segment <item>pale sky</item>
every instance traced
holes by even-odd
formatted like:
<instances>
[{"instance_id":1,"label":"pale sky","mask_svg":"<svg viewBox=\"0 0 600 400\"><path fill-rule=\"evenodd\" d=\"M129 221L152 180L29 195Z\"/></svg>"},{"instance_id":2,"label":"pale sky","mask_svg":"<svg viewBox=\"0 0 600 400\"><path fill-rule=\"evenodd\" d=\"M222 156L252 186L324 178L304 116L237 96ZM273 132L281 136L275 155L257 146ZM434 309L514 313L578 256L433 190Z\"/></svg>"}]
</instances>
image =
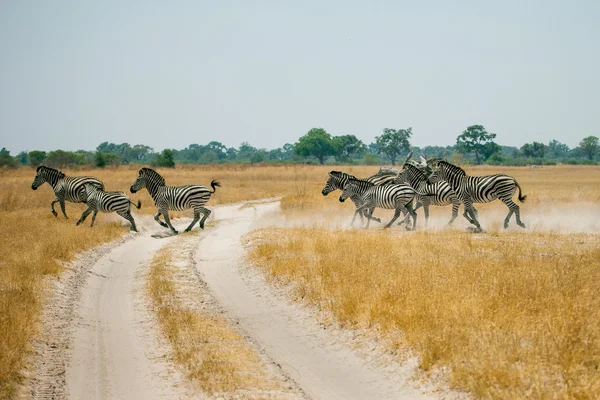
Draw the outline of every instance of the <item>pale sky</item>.
<instances>
[{"instance_id":1,"label":"pale sky","mask_svg":"<svg viewBox=\"0 0 600 400\"><path fill-rule=\"evenodd\" d=\"M254 1L56 1L1 0L0 8L0 147L7 147L13 155L22 150L93 149L103 141L147 145L159 150L215 140L236 148L242 141L271 149L296 140L313 127L323 127L333 135L354 134L368 144L385 128L413 128L412 145L451 145L468 125L479 124L498 134L497 143L521 147L524 142L558 140L574 148L584 136L600 136L598 118L600 107L600 1Z\"/></svg>"}]
</instances>

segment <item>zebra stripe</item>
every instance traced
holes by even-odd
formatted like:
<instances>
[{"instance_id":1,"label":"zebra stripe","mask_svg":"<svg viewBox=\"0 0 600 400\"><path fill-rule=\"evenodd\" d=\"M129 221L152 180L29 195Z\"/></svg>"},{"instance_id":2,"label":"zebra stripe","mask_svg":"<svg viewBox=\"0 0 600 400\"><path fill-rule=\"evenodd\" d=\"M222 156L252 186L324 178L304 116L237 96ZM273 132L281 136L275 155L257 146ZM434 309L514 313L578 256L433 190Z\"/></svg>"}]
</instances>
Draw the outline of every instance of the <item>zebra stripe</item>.
<instances>
[{"instance_id":1,"label":"zebra stripe","mask_svg":"<svg viewBox=\"0 0 600 400\"><path fill-rule=\"evenodd\" d=\"M512 177L504 174L499 174L484 176L467 176L465 171L459 167L444 161L437 160L432 162L433 166L435 170L429 178L430 182L437 182L441 180L445 180L455 192L465 208L465 217L481 231L482 229L479 223L477 211L474 208L473 203L487 203L499 199L509 207L509 212L504 221L504 228L508 228L509 220L513 213L515 214L516 222L520 227L525 228L525 224L520 220L520 208L512 199L518 187L519 193L518 198L520 202L524 202L526 198L522 193L521 188L517 181Z\"/></svg>"},{"instance_id":2,"label":"zebra stripe","mask_svg":"<svg viewBox=\"0 0 600 400\"><path fill-rule=\"evenodd\" d=\"M84 186L88 208L83 212L77 224L78 225L84 222L88 215L93 211L91 227L93 227L98 211L101 211L105 213L114 212L130 222L131 226L131 230L137 232L137 229L133 218L130 211L132 204L139 209L141 206L141 201L138 200L137 205L130 201L126 194L122 192L106 192L87 182Z\"/></svg>"},{"instance_id":3,"label":"zebra stripe","mask_svg":"<svg viewBox=\"0 0 600 400\"><path fill-rule=\"evenodd\" d=\"M457 217L460 201L455 193L447 182L441 181L433 184L428 182L425 174L418 168L408 163L404 165L404 170L399 174L399 178L412 187L417 193L417 203L415 211L422 205L424 209L426 224L429 217L429 205L442 206L452 204L452 215L448 225L451 225Z\"/></svg>"},{"instance_id":4,"label":"zebra stripe","mask_svg":"<svg viewBox=\"0 0 600 400\"><path fill-rule=\"evenodd\" d=\"M185 231L190 231L195 223L199 220L199 225L203 230L205 221L212 211L204 207L220 183L214 179L211 182L212 191L206 187L201 185L167 186L163 177L155 171L149 168L141 168L137 178L130 188L131 193L146 188L152 197L158 210L154 218L161 226L170 228L173 233L178 233L172 225L168 214L168 210L182 211L188 209L194 209L194 218L191 224L187 227ZM162 214L166 222L163 222L158 218ZM200 221L200 212L204 215Z\"/></svg>"},{"instance_id":5,"label":"zebra stripe","mask_svg":"<svg viewBox=\"0 0 600 400\"><path fill-rule=\"evenodd\" d=\"M393 218L383 229L389 228L402 212L410 214L413 218L413 224L412 229L414 230L416 226L416 214L412 208L411 203L417 193L409 186L405 184L392 184L377 186L365 180L359 180L350 178L339 199L341 203L347 198L353 195L358 195L362 199L363 204L359 210L364 209L374 209L376 207L387 209L395 209L395 213ZM368 219L366 228L368 228L370 219ZM371 210L370 215L374 212Z\"/></svg>"},{"instance_id":6,"label":"zebra stripe","mask_svg":"<svg viewBox=\"0 0 600 400\"><path fill-rule=\"evenodd\" d=\"M86 202L86 196L84 186L85 183L90 183L104 190L104 184L97 178L88 176L76 177L68 176L56 169L44 166L39 166L36 171L36 175L31 187L34 191L46 181L53 189L56 197L51 203L51 211L54 216L58 215L54 208L55 203L60 203L61 210L65 218L68 219L65 207L65 200L74 203Z\"/></svg>"}]
</instances>

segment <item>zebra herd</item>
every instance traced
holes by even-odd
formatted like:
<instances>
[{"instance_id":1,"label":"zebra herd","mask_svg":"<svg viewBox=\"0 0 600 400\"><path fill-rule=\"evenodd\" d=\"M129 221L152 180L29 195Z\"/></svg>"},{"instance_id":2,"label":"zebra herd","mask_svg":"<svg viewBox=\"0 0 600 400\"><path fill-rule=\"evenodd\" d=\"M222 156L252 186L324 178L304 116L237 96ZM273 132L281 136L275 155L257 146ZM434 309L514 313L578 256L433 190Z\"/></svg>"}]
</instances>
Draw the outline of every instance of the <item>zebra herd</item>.
<instances>
[{"instance_id":1,"label":"zebra herd","mask_svg":"<svg viewBox=\"0 0 600 400\"><path fill-rule=\"evenodd\" d=\"M86 203L88 208L84 211L76 225L82 224L89 214L93 213L91 226L93 227L98 210L106 213L114 212L130 222L132 231L138 231L130 211L132 204L139 209L142 202L133 203L124 192L105 192L103 183L95 177L75 177L67 176L59 170L41 165L36 171L36 175L31 187L34 191L46 181L53 189L56 197L51 203L51 211L54 216L58 215L54 208L55 203L59 203L64 217L68 219L65 208L65 201L76 203ZM163 177L155 171L149 168L142 168L130 189L132 194L144 188L147 189L154 201L158 211L154 218L161 226L169 228L175 234L179 233L171 224L168 212L170 210L182 211L188 209L194 209L194 219L185 231L190 231L199 219L199 225L203 230L205 221L211 212L204 206L220 184L216 179L211 181L212 192L209 188L201 185L167 186ZM163 215L165 222L159 219L159 215Z\"/></svg>"},{"instance_id":2,"label":"zebra herd","mask_svg":"<svg viewBox=\"0 0 600 400\"><path fill-rule=\"evenodd\" d=\"M374 208L395 209L393 219L384 228L388 228L404 213L404 218L399 222L408 224L412 216L412 230L416 228L417 217L416 210L423 206L426 223L429 217L429 207L452 205L452 215L448 224L452 224L457 217L460 204L464 205L464 216L478 231L482 231L474 203L486 203L499 199L507 205L509 212L504 221L504 228L508 227L510 219L514 213L517 225L524 228L525 224L520 220L520 208L512 199L518 188L520 203L526 200L516 179L507 175L468 176L463 169L440 159L424 160L420 163L409 160L410 154L400 170L381 168L378 173L366 179L360 179L340 171L331 171L322 192L324 196L336 190L341 190L340 202L350 198L356 208L351 225L359 214L363 225L365 217L367 229L372 220L382 222L373 216ZM133 203L124 192L106 192L103 183L93 176L72 177L50 167L39 166L32 184L33 191L46 182L53 188L56 197L51 203L51 212L57 216L54 206L58 202L66 219L65 201L86 203L88 207L77 222L78 226L92 213L92 227L98 212L114 212L130 222L132 231L138 231L131 213L131 204L140 209L141 202ZM141 168L136 179L130 187L131 194L146 188L153 199L158 211L154 218L161 226L169 228L175 234L179 233L171 223L168 211L194 209L194 219L185 231L190 231L197 222L202 229L211 211L204 207L220 183L215 180L211 181L212 190L201 185L168 186L160 174L149 168ZM162 214L164 222L159 218Z\"/></svg>"},{"instance_id":3,"label":"zebra herd","mask_svg":"<svg viewBox=\"0 0 600 400\"><path fill-rule=\"evenodd\" d=\"M463 169L441 159L422 160L421 164L410 160L410 153L401 170L381 168L377 174L365 179L359 179L354 176L338 171L331 171L322 193L325 196L335 190L343 190L338 200L343 203L348 197L352 200L356 208L351 224L353 225L358 214L364 224L363 217L367 219L366 227L368 228L371 220L381 222L379 218L373 217L374 208L394 209L395 213L392 219L383 229L389 228L399 217L402 212L405 217L400 223L407 223L412 216L412 229L415 229L417 216L415 211L423 206L426 222L429 217L429 205L441 206L452 205L452 215L448 224L451 225L457 217L460 204L464 205L464 216L470 224L474 225L476 231L483 232L474 203L486 203L499 199L510 209L504 221L504 229L508 227L510 218L514 213L517 225L525 229L525 225L520 218L520 208L512 199L517 189L519 190L518 200L523 203L527 197L522 194L520 185L513 177L502 174L482 176L468 176Z\"/></svg>"}]
</instances>

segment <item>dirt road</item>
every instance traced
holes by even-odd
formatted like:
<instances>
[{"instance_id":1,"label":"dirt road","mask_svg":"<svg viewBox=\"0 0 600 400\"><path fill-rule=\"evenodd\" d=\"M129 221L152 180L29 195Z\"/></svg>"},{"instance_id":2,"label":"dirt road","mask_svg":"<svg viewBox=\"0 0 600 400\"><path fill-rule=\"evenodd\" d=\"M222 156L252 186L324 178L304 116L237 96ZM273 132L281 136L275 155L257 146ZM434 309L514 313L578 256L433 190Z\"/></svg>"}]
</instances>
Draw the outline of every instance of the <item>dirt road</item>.
<instances>
[{"instance_id":1,"label":"dirt road","mask_svg":"<svg viewBox=\"0 0 600 400\"><path fill-rule=\"evenodd\" d=\"M312 399L412 399L429 398L411 386L407 379L412 375L414 364L394 369L393 373L387 372L362 358L341 342L342 336L335 335L318 324L310 312L279 297L259 274L244 266L244 249L240 239L257 224L268 225L264 220L278 208L278 202L247 207L241 210L237 207L221 207L218 213L220 223L203 237L196 258L197 266L217 299L231 315L237 319L242 327L263 349Z\"/></svg>"},{"instance_id":2,"label":"dirt road","mask_svg":"<svg viewBox=\"0 0 600 400\"><path fill-rule=\"evenodd\" d=\"M39 357L30 392L34 398L112 399L117 398L199 398L199 392L191 390L179 370L167 360L169 348L164 342L146 305L142 291L143 276L153 255L174 238L155 239L151 236L163 230L150 219L139 217L140 233L105 247L103 251L91 252L73 264L73 272L65 276L66 283L60 294L66 299L50 317L50 328L45 337L61 338L55 343L41 341L38 351ZM244 248L240 238L258 225L268 225L269 216L277 210L278 202L242 206L238 205L215 207L213 215L220 223L199 233L196 257L198 276L205 280L215 298L264 357L275 365L311 399L404 399L427 398L420 389L415 389L409 381L415 363L382 367L351 350L347 335L318 325L311 311L292 303L275 289L268 285L258 273L244 264ZM187 226L188 220L178 220L175 225Z\"/></svg>"}]
</instances>

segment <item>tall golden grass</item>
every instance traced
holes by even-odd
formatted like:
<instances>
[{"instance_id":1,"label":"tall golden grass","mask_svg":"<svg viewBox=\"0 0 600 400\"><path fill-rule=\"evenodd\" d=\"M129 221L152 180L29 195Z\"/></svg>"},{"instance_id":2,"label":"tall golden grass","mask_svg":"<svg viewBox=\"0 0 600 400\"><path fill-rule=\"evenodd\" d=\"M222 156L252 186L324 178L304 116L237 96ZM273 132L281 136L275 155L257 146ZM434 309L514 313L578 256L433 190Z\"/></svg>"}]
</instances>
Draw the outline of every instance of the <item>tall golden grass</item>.
<instances>
[{"instance_id":1,"label":"tall golden grass","mask_svg":"<svg viewBox=\"0 0 600 400\"><path fill-rule=\"evenodd\" d=\"M49 205L54 196L50 187L46 184L34 192L30 188L35 172L34 168L19 168L14 170L0 169L0 230L5 233L0 236L0 245L3 250L0 279L0 397L12 397L17 384L23 381L24 357L29 349L29 343L38 330L39 310L47 300L44 294L44 276L59 276L63 264L79 252L118 237L129 230L118 223L112 222L100 215L93 230L86 226L75 227L75 223L85 208L82 204L67 203L68 221L51 215ZM225 165L221 166L179 166L174 169L157 169L171 185L194 183L208 185L212 179L219 179L223 185L211 199L209 205L283 196L282 211L292 219L296 214L303 218L310 214L316 220L324 220L333 216L350 215L353 207L347 203L341 206L337 200L338 194L332 194L324 199L320 193L330 170L342 170L360 177L367 177L377 172L377 167L355 166L348 167L310 166ZM525 207L544 206L555 203L567 205L575 201L587 201L593 204L600 202L600 192L596 188L600 179L600 169L592 167L569 167L563 166L533 169L480 167L476 169L468 169L469 173L486 173L505 172L515 176L529 197ZM128 189L137 176L138 166L75 171L65 170L68 175L92 175L104 180L107 190L119 190L128 193L132 199L141 199L143 203L140 213L154 214L156 210L147 191L131 195ZM501 204L478 208L483 211L487 207L505 207ZM445 209L437 212L449 215L449 210Z\"/></svg>"},{"instance_id":2,"label":"tall golden grass","mask_svg":"<svg viewBox=\"0 0 600 400\"><path fill-rule=\"evenodd\" d=\"M24 379L25 357L30 348L30 342L39 330L39 313L46 301L44 277L60 275L63 263L73 258L77 253L114 239L128 232L128 228L99 216L93 229L89 229L89 222L76 228L75 223L86 207L82 204L65 203L69 220L64 220L56 204L59 217L54 217L50 212L50 202L55 196L49 185L45 184L36 191L31 190L31 184L35 175L35 168L24 167L16 169L0 169L0 232L0 244L3 254L0 258L0 354L0 398L13 397L18 386ZM224 184L210 200L209 205L285 195L294 191L294 185L291 181L302 171L310 171L308 167L254 167L233 165L212 167L194 166L159 171L165 175L168 184L198 183L208 185L211 179L219 179ZM143 203L141 213L156 213L153 203L146 191L131 196L128 189L135 179L139 167L127 167L87 170L63 170L67 175L90 175L99 177L105 184L107 190L119 190L128 193L132 199L141 199Z\"/></svg>"},{"instance_id":3,"label":"tall golden grass","mask_svg":"<svg viewBox=\"0 0 600 400\"><path fill-rule=\"evenodd\" d=\"M406 233L375 230L336 230L320 227L319 223L338 221L342 211L349 220L353 207L336 205L338 193L330 195L333 199L322 199L313 184L308 194L287 196L282 201L282 209L289 217L318 223L307 228L265 229L253 233L250 259L272 278L290 283L299 297L333 313L342 325L373 329L385 337L392 347L415 349L420 356L420 366L428 372L440 366L449 367L451 386L471 392L480 398L597 398L600 388L600 234L566 234L545 232L541 229L501 231L501 223L508 209L500 202L477 206L481 215L496 215L500 219L491 225L492 234L472 235L458 229ZM468 168L468 174L479 175L502 172L515 176L527 195L527 202L521 205L523 220L534 212L543 213L551 209L579 213L582 221L600 217L600 167L561 167L535 168ZM434 217L450 218L450 208L432 208ZM570 218L560 214L548 218Z\"/></svg>"},{"instance_id":4,"label":"tall golden grass","mask_svg":"<svg viewBox=\"0 0 600 400\"><path fill-rule=\"evenodd\" d=\"M186 371L187 378L201 387L203 392L211 396L233 398L265 398L275 394L284 399L285 385L270 376L262 361L240 333L234 329L229 320L220 313L218 309L191 307L208 294L184 281L188 279L187 275L195 276L191 269L189 256L182 252L181 240L186 236L179 236L176 241L160 251L153 259L147 279L147 290L157 316L160 328L172 345L174 361ZM182 265L186 271L181 271Z\"/></svg>"}]
</instances>

